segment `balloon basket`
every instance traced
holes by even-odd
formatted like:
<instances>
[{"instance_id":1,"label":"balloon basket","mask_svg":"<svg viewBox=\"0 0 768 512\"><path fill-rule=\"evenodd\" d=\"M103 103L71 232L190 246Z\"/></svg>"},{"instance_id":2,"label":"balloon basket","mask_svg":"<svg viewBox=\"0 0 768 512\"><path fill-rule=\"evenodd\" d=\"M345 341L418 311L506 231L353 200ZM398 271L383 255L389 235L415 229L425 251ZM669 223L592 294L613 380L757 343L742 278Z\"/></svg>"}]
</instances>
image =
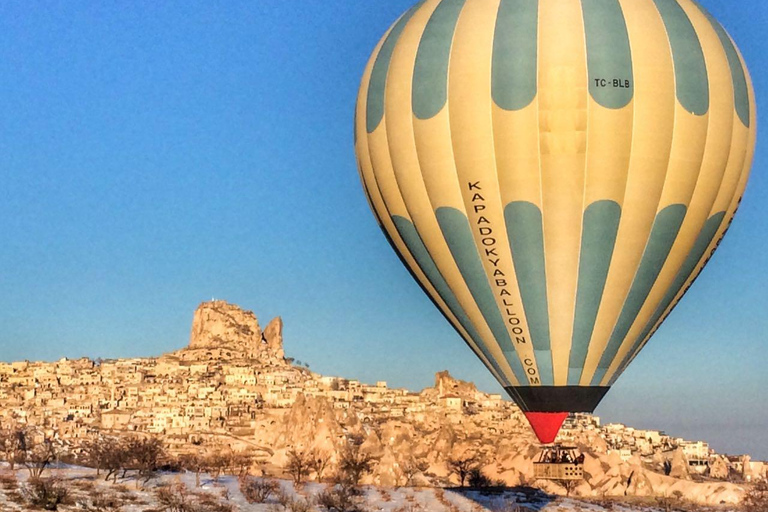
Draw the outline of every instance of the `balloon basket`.
<instances>
[{"instance_id":1,"label":"balloon basket","mask_svg":"<svg viewBox=\"0 0 768 512\"><path fill-rule=\"evenodd\" d=\"M548 445L543 447L542 451L534 465L534 475L536 479L551 480L583 480L583 465L584 459L583 455L578 454L576 448L572 447L557 445Z\"/></svg>"}]
</instances>

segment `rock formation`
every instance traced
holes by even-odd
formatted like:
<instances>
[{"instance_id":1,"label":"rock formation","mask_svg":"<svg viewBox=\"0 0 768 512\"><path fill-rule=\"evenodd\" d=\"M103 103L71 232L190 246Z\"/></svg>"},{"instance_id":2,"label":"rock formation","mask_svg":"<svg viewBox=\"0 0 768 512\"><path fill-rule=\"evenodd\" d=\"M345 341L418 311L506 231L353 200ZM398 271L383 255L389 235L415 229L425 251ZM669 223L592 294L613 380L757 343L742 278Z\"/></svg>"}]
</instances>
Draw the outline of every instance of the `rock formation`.
<instances>
[{"instance_id":1,"label":"rock formation","mask_svg":"<svg viewBox=\"0 0 768 512\"><path fill-rule=\"evenodd\" d=\"M203 302L194 313L189 346L176 354L187 360L211 360L219 358L230 360L237 359L257 359L263 362L271 361L281 363L284 357L282 331L283 325L281 317L274 318L263 332L254 313L224 301Z\"/></svg>"},{"instance_id":2,"label":"rock formation","mask_svg":"<svg viewBox=\"0 0 768 512\"><path fill-rule=\"evenodd\" d=\"M671 469L669 476L675 478L688 480L690 479L689 466L687 458L683 452L682 448L678 448L673 454L671 461Z\"/></svg>"},{"instance_id":3,"label":"rock formation","mask_svg":"<svg viewBox=\"0 0 768 512\"><path fill-rule=\"evenodd\" d=\"M254 345L261 341L262 332L257 319L253 312L244 310L235 305L230 304L224 301L203 302L194 313L189 345L190 349L218 348L224 345L241 345L245 346Z\"/></svg>"},{"instance_id":4,"label":"rock formation","mask_svg":"<svg viewBox=\"0 0 768 512\"><path fill-rule=\"evenodd\" d=\"M729 474L729 470L726 459L723 457L717 457L710 465L709 470L709 474L710 478L720 479L724 480L728 478Z\"/></svg>"},{"instance_id":5,"label":"rock formation","mask_svg":"<svg viewBox=\"0 0 768 512\"><path fill-rule=\"evenodd\" d=\"M476 387L473 383L463 381L456 379L446 370L435 374L435 383L434 388L427 388L422 393L423 396L435 399L449 395L455 395L467 401L475 401L478 397L478 391Z\"/></svg>"},{"instance_id":6,"label":"rock formation","mask_svg":"<svg viewBox=\"0 0 768 512\"><path fill-rule=\"evenodd\" d=\"M271 356L282 359L284 356L282 331L283 327L283 322L281 317L276 317L268 324L262 335L262 343L266 345L265 349Z\"/></svg>"}]
</instances>

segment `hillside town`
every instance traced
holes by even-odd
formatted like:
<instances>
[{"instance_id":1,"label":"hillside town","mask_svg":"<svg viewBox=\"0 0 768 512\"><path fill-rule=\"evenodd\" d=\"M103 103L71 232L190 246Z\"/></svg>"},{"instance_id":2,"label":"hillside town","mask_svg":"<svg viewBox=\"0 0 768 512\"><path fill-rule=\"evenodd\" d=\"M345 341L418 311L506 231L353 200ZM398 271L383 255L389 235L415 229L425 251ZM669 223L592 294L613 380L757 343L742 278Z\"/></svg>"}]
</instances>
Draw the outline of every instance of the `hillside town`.
<instances>
[{"instance_id":1,"label":"hillside town","mask_svg":"<svg viewBox=\"0 0 768 512\"><path fill-rule=\"evenodd\" d=\"M160 437L170 453L179 455L212 446L256 454L255 471L263 473L284 466L289 450L308 449L327 454L331 464L349 436L358 436L367 452L379 462L368 480L376 485L399 485L407 466L419 468L408 475L410 482L415 475L425 484L450 483L452 476L445 463L449 458L468 453L482 461L487 474L511 486L530 482L537 444L517 406L500 395L479 392L473 384L454 379L446 372L437 373L434 386L418 392L391 388L383 381L370 384L315 373L283 352L282 319L275 318L262 329L254 313L222 301L202 303L194 314L189 347L155 358L110 360L66 359L51 363L27 362L0 363L0 427L15 424L34 425L67 445L98 436L127 434ZM649 493L686 484L703 503L738 500L740 485L768 477L768 466L745 455L728 456L715 453L705 442L671 437L661 431L641 430L619 424L602 424L597 416L581 414L568 417L558 440L587 452L585 481L575 490L583 495ZM540 485L553 492L559 491L556 483L544 482Z\"/></svg>"}]
</instances>

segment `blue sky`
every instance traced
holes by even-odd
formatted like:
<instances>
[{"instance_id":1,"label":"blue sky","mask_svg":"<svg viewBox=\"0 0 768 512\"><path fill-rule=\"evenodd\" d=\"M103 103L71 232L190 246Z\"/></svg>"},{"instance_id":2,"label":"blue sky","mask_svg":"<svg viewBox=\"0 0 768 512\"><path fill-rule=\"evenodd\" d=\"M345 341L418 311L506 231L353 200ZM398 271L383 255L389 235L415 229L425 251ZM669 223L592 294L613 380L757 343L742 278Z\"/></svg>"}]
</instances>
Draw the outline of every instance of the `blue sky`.
<instances>
[{"instance_id":1,"label":"blue sky","mask_svg":"<svg viewBox=\"0 0 768 512\"><path fill-rule=\"evenodd\" d=\"M286 322L286 350L318 371L420 389L431 384L434 372L445 369L494 393L501 390L413 282L387 244L368 209L356 172L352 139L353 106L362 69L379 37L410 3L406 0L303 2L215 2L4 2L0 4L0 264L0 360L54 360L64 356L117 357L156 355L186 345L193 310L202 301L220 297L255 311L263 323L280 314ZM751 453L768 460L768 355L765 347L768 328L768 194L766 138L761 130L752 180L733 229L694 288L597 410L604 419L710 441L720 451ZM760 107L768 90L768 5L762 0L701 0L734 36L751 69Z\"/></svg>"}]
</instances>

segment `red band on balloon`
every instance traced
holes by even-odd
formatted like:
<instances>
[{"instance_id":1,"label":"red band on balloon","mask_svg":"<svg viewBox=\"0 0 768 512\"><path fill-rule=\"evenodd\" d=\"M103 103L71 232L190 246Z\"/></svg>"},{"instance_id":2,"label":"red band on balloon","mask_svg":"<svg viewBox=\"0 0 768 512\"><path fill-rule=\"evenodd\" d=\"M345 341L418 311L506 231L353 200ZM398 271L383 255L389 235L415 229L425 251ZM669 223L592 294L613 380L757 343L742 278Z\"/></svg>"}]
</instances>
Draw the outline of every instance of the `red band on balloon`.
<instances>
[{"instance_id":1,"label":"red band on balloon","mask_svg":"<svg viewBox=\"0 0 768 512\"><path fill-rule=\"evenodd\" d=\"M553 443L564 421L570 413L566 412L559 413L540 412L528 412L524 413L537 437L542 444L548 444Z\"/></svg>"}]
</instances>

